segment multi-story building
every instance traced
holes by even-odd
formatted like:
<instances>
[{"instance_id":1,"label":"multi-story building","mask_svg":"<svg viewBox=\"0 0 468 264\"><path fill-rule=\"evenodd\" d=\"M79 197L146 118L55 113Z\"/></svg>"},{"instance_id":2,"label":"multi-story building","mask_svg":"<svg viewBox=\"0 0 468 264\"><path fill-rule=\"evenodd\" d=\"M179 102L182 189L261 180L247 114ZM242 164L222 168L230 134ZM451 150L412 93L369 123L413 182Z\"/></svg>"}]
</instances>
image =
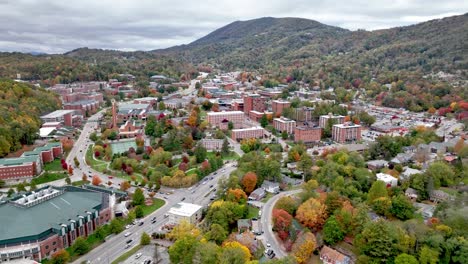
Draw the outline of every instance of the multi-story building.
<instances>
[{"instance_id":1,"label":"multi-story building","mask_svg":"<svg viewBox=\"0 0 468 264\"><path fill-rule=\"evenodd\" d=\"M59 122L66 126L72 126L73 122L73 116L74 110L57 110L55 111L50 113L46 115L39 117L45 122Z\"/></svg>"},{"instance_id":2,"label":"multi-story building","mask_svg":"<svg viewBox=\"0 0 468 264\"><path fill-rule=\"evenodd\" d=\"M345 124L341 124L333 125L332 130L332 139L337 142L340 143L351 142L361 140L361 127L362 126L351 123L347 123Z\"/></svg>"},{"instance_id":3,"label":"multi-story building","mask_svg":"<svg viewBox=\"0 0 468 264\"><path fill-rule=\"evenodd\" d=\"M286 118L282 117L280 118L274 118L273 121L273 125L276 130L280 132L286 131L289 134L293 134L295 130L296 125L296 121Z\"/></svg>"},{"instance_id":4,"label":"multi-story building","mask_svg":"<svg viewBox=\"0 0 468 264\"><path fill-rule=\"evenodd\" d=\"M144 127L143 123L139 120L128 120L121 126L120 126L118 134L120 139L121 138L131 138L139 136L142 136L144 133Z\"/></svg>"},{"instance_id":5,"label":"multi-story building","mask_svg":"<svg viewBox=\"0 0 468 264\"><path fill-rule=\"evenodd\" d=\"M158 98L154 97L146 97L142 98L134 99L133 103L136 104L150 104L152 106L156 105L158 100Z\"/></svg>"},{"instance_id":6,"label":"multi-story building","mask_svg":"<svg viewBox=\"0 0 468 264\"><path fill-rule=\"evenodd\" d=\"M232 103L231 109L234 111L242 111L243 113L244 109L244 103L242 99L234 99L233 98Z\"/></svg>"},{"instance_id":7,"label":"multi-story building","mask_svg":"<svg viewBox=\"0 0 468 264\"><path fill-rule=\"evenodd\" d=\"M303 107L299 108L295 108L295 113L294 117L296 121L301 122L308 122L312 121L312 116L314 109L315 108L309 107Z\"/></svg>"},{"instance_id":8,"label":"multi-story building","mask_svg":"<svg viewBox=\"0 0 468 264\"><path fill-rule=\"evenodd\" d=\"M272 112L273 112L275 116L283 114L282 113L284 108L289 108L291 105L291 103L287 101L275 100L273 100L271 106L272 104Z\"/></svg>"},{"instance_id":9,"label":"multi-story building","mask_svg":"<svg viewBox=\"0 0 468 264\"><path fill-rule=\"evenodd\" d=\"M221 139L203 139L201 140L200 141L201 145L208 150L220 150L222 149L223 141L225 140Z\"/></svg>"},{"instance_id":10,"label":"multi-story building","mask_svg":"<svg viewBox=\"0 0 468 264\"><path fill-rule=\"evenodd\" d=\"M142 120L146 120L147 116L147 112L151 110L152 109L150 104L138 103L140 104L123 104L116 106L118 108L117 117L118 122L125 122L128 120L133 118Z\"/></svg>"},{"instance_id":11,"label":"multi-story building","mask_svg":"<svg viewBox=\"0 0 468 264\"><path fill-rule=\"evenodd\" d=\"M254 111L263 112L267 109L266 104L267 98L263 97L258 94L248 94L250 95L246 95L243 97L244 103L244 113L248 115L250 111Z\"/></svg>"},{"instance_id":12,"label":"multi-story building","mask_svg":"<svg viewBox=\"0 0 468 264\"><path fill-rule=\"evenodd\" d=\"M244 113L240 111L223 111L221 112L208 112L207 115L207 121L213 126L218 127L221 129L228 129L228 124L230 121L235 129L242 128L244 119Z\"/></svg>"},{"instance_id":13,"label":"multi-story building","mask_svg":"<svg viewBox=\"0 0 468 264\"><path fill-rule=\"evenodd\" d=\"M294 141L297 142L301 141L304 143L317 142L321 140L322 130L323 129L319 127L303 126L298 126L296 127L295 128L294 137Z\"/></svg>"},{"instance_id":14,"label":"multi-story building","mask_svg":"<svg viewBox=\"0 0 468 264\"><path fill-rule=\"evenodd\" d=\"M79 237L86 237L93 233L99 226L106 223L112 218L109 194L70 186L62 187L53 187L47 186L37 190L16 196L0 204L0 262L9 262L18 259L31 259L38 261L51 257L55 252L68 247Z\"/></svg>"},{"instance_id":15,"label":"multi-story building","mask_svg":"<svg viewBox=\"0 0 468 264\"><path fill-rule=\"evenodd\" d=\"M170 208L167 215L169 216L169 220L168 222L172 224L176 224L180 223L180 221L184 220L192 224L196 223L201 219L202 215L202 206L195 204L181 202L177 204Z\"/></svg>"},{"instance_id":16,"label":"multi-story building","mask_svg":"<svg viewBox=\"0 0 468 264\"><path fill-rule=\"evenodd\" d=\"M77 101L63 104L63 108L66 110L73 110L83 116L88 116L93 114L96 113L99 108L100 104L98 101L94 100L79 100L81 101Z\"/></svg>"},{"instance_id":17,"label":"multi-story building","mask_svg":"<svg viewBox=\"0 0 468 264\"><path fill-rule=\"evenodd\" d=\"M261 127L250 127L252 128L237 129L233 129L231 132L231 137L233 140L237 140L240 141L241 139L252 138L263 138L265 130Z\"/></svg>"},{"instance_id":18,"label":"multi-story building","mask_svg":"<svg viewBox=\"0 0 468 264\"><path fill-rule=\"evenodd\" d=\"M15 183L20 181L29 180L38 175L42 172L44 163L52 162L56 158L60 157L63 152L62 146L60 142L56 142L54 143L50 143L42 147L38 147L31 151L24 152L21 157L15 158L6 158L0 159L0 179L6 182L11 183Z\"/></svg>"},{"instance_id":19,"label":"multi-story building","mask_svg":"<svg viewBox=\"0 0 468 264\"><path fill-rule=\"evenodd\" d=\"M319 126L323 128L325 128L330 120L332 120L333 124L343 124L344 122L345 117L340 115L332 115L330 112L328 115L324 115L320 116L319 122Z\"/></svg>"},{"instance_id":20,"label":"multi-story building","mask_svg":"<svg viewBox=\"0 0 468 264\"><path fill-rule=\"evenodd\" d=\"M254 110L249 112L249 117L252 121L259 122L263 115L267 115L266 116L268 120L272 120L273 116L273 112L266 112L268 111L263 112L255 111Z\"/></svg>"}]
</instances>

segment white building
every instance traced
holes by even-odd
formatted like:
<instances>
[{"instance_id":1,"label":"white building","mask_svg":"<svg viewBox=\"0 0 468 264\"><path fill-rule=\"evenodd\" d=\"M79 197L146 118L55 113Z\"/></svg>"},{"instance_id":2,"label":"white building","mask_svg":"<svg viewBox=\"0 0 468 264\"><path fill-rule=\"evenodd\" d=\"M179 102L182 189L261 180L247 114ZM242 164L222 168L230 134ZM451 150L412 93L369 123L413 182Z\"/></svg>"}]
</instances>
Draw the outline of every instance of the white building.
<instances>
[{"instance_id":1,"label":"white building","mask_svg":"<svg viewBox=\"0 0 468 264\"><path fill-rule=\"evenodd\" d=\"M170 208L168 213L169 217L169 223L177 224L178 223L183 219L187 220L190 223L195 223L201 219L202 213L202 206L195 204L181 202Z\"/></svg>"},{"instance_id":2,"label":"white building","mask_svg":"<svg viewBox=\"0 0 468 264\"><path fill-rule=\"evenodd\" d=\"M384 182L388 185L386 186L396 187L398 183L398 179L388 174L382 173L378 173L376 176L378 181L379 180Z\"/></svg>"}]
</instances>

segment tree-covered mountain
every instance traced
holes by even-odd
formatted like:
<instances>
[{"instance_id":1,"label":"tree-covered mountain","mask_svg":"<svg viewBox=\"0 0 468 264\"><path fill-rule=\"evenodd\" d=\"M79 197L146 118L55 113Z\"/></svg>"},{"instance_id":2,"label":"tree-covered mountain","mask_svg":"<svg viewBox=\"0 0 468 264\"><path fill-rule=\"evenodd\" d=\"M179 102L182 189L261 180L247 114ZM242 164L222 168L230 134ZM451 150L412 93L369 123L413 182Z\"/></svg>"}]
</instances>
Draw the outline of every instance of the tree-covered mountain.
<instances>
[{"instance_id":1,"label":"tree-covered mountain","mask_svg":"<svg viewBox=\"0 0 468 264\"><path fill-rule=\"evenodd\" d=\"M57 94L45 90L25 83L20 83L9 80L0 79L0 157L4 156L10 152L15 151L21 148L23 144L32 144L37 136L41 123L40 116L49 112L59 109L61 105L60 99Z\"/></svg>"},{"instance_id":2,"label":"tree-covered mountain","mask_svg":"<svg viewBox=\"0 0 468 264\"><path fill-rule=\"evenodd\" d=\"M455 72L460 69L465 77L468 64L466 41L468 37L468 14L425 22L414 25L374 31L351 31L322 24L312 20L296 18L263 18L246 21L236 21L211 33L204 37L189 44L162 50L155 50L156 54L178 55L194 63L213 63L229 69L268 69L280 66L287 66L311 68L319 68L326 64L365 68L372 71L387 70L403 70L430 72L439 71Z\"/></svg>"}]
</instances>

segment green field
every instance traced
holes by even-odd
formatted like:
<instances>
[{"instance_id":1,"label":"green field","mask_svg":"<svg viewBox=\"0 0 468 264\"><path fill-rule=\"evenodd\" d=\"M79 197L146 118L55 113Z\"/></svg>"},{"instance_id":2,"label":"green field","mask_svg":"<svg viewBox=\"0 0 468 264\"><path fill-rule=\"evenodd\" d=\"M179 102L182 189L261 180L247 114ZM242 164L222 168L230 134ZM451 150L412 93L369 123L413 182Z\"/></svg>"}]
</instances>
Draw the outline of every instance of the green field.
<instances>
[{"instance_id":1,"label":"green field","mask_svg":"<svg viewBox=\"0 0 468 264\"><path fill-rule=\"evenodd\" d=\"M161 199L156 198L154 199L153 200L153 204L149 206L143 205L142 207L144 215L145 216L146 216L150 214L155 211L161 207L165 204L165 201Z\"/></svg>"},{"instance_id":2,"label":"green field","mask_svg":"<svg viewBox=\"0 0 468 264\"><path fill-rule=\"evenodd\" d=\"M66 178L67 176L67 174L63 173L51 173L47 172L42 175L38 177L32 179L31 182L32 183L36 184L36 185L45 183L57 180Z\"/></svg>"},{"instance_id":3,"label":"green field","mask_svg":"<svg viewBox=\"0 0 468 264\"><path fill-rule=\"evenodd\" d=\"M61 160L59 159L53 159L55 160L49 163L45 163L44 166L44 170L47 171L63 171L62 165L61 164Z\"/></svg>"}]
</instances>

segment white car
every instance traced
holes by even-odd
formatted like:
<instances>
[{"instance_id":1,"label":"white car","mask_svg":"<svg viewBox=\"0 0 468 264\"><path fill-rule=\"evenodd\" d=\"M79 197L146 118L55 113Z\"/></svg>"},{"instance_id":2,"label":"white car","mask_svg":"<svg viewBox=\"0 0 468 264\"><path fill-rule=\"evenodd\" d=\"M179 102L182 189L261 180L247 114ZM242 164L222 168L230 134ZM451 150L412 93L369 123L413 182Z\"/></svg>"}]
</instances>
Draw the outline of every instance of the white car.
<instances>
[{"instance_id":1,"label":"white car","mask_svg":"<svg viewBox=\"0 0 468 264\"><path fill-rule=\"evenodd\" d=\"M127 232L123 235L126 237L130 236L131 234L131 232Z\"/></svg>"},{"instance_id":2,"label":"white car","mask_svg":"<svg viewBox=\"0 0 468 264\"><path fill-rule=\"evenodd\" d=\"M142 255L142 253L138 253L135 255L135 259L139 259Z\"/></svg>"}]
</instances>

